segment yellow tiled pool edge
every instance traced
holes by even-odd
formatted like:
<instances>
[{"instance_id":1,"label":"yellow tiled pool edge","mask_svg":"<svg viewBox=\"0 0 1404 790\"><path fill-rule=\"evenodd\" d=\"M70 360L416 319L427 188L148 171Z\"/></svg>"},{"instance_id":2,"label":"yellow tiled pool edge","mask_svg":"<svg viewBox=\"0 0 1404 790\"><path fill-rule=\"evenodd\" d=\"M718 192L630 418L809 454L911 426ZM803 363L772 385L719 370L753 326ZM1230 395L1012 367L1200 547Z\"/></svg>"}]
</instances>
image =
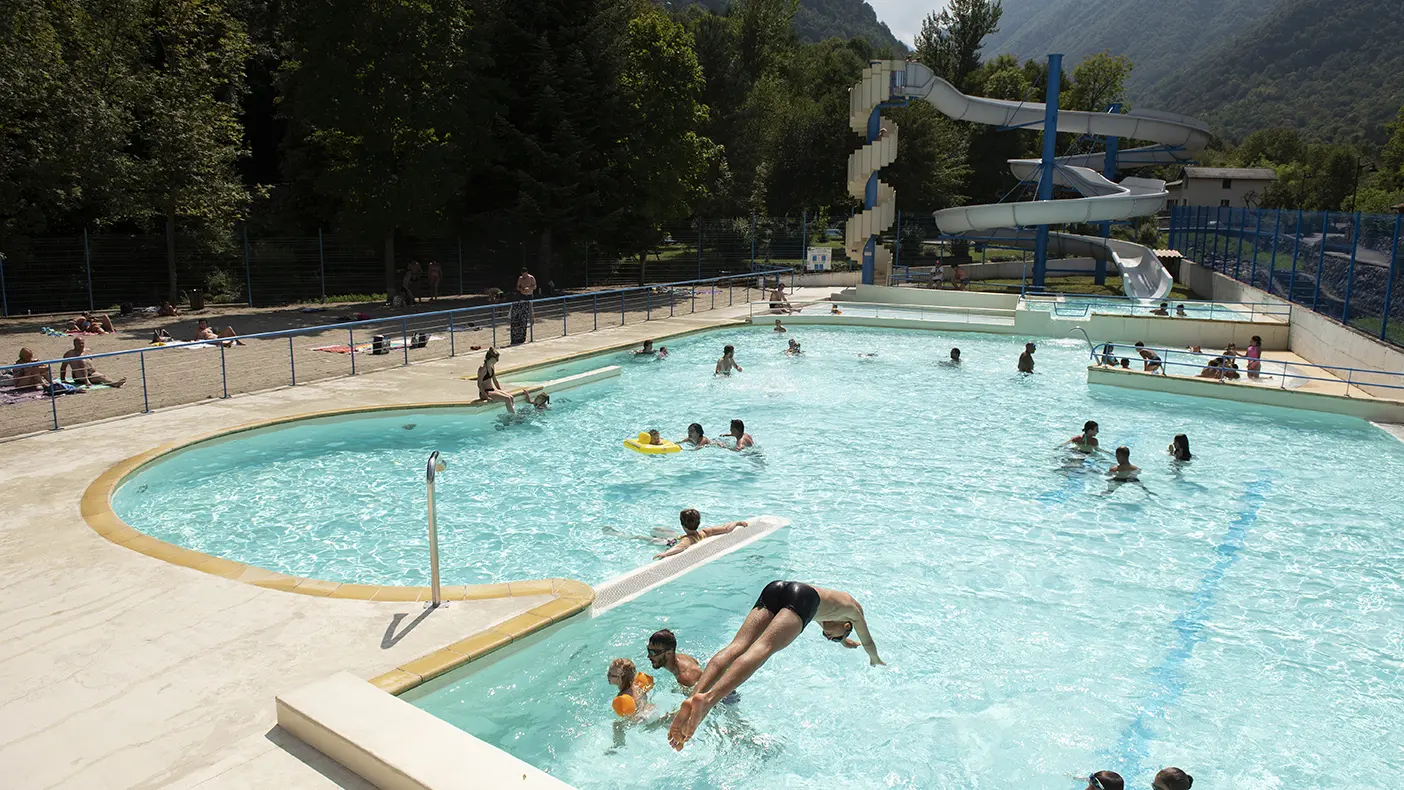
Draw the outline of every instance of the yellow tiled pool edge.
<instances>
[{"instance_id":1,"label":"yellow tiled pool edge","mask_svg":"<svg viewBox=\"0 0 1404 790\"><path fill-rule=\"evenodd\" d=\"M168 443L130 457L105 470L83 493L80 506L83 519L94 532L112 543L162 561L251 585L291 593L336 599L387 602L430 601L431 591L427 586L368 585L336 582L293 576L180 547L142 533L121 520L111 506L111 496L124 479L154 461L195 444L276 425L310 419L374 412L451 408L487 409L494 407L480 401L421 403L367 406L309 412L250 423L197 436L181 442ZM455 602L549 595L554 598L527 611L370 679L371 684L397 696L439 675L480 658L519 639L585 611L596 598L591 586L573 579L551 578L491 584L442 586L441 600Z\"/></svg>"}]
</instances>

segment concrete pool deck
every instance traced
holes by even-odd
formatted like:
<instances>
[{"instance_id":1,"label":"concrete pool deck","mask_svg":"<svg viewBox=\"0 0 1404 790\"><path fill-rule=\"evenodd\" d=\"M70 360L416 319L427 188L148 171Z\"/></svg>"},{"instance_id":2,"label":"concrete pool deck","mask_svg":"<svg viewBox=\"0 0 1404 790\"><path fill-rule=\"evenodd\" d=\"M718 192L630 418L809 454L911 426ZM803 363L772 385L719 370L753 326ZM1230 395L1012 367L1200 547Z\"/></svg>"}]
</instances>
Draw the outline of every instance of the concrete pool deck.
<instances>
[{"instance_id":1,"label":"concrete pool deck","mask_svg":"<svg viewBox=\"0 0 1404 790\"><path fill-rule=\"evenodd\" d=\"M5 442L0 472L8 483L0 493L0 579L4 643L0 650L0 765L7 785L26 788L227 787L366 787L364 783L275 726L273 697L342 670L368 679L552 600L544 595L460 603L427 614L420 603L344 600L284 593L170 564L111 543L85 524L80 508L81 492L111 466L148 448L224 428L336 407L386 405L405 402L467 401L476 396L474 383L458 378L473 375L481 356L473 354L364 375L180 407ZM503 380L516 368L738 323L750 310L742 306L635 324L502 350ZM812 289L804 298L822 298L837 289Z\"/></svg>"}]
</instances>

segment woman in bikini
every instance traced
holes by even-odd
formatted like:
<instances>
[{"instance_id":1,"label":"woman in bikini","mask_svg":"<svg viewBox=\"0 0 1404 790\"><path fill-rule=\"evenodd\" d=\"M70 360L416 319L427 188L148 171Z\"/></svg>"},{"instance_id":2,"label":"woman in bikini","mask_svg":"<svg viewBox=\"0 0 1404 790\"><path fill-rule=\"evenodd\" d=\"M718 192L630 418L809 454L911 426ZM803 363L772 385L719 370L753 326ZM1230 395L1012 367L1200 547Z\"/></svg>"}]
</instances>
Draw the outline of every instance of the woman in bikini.
<instances>
[{"instance_id":1,"label":"woman in bikini","mask_svg":"<svg viewBox=\"0 0 1404 790\"><path fill-rule=\"evenodd\" d=\"M509 412L515 414L514 396L503 389L496 376L495 366L501 355L495 348L490 347L485 354L484 362L477 371L477 381L480 400L489 400L503 402Z\"/></svg>"},{"instance_id":2,"label":"woman in bikini","mask_svg":"<svg viewBox=\"0 0 1404 790\"><path fill-rule=\"evenodd\" d=\"M700 511L690 508L680 511L680 521L685 533L668 541L665 550L654 556L654 559L661 559L678 554L699 543L705 538L732 532L737 528L749 526L747 521L737 521L710 527L700 528Z\"/></svg>"}]
</instances>

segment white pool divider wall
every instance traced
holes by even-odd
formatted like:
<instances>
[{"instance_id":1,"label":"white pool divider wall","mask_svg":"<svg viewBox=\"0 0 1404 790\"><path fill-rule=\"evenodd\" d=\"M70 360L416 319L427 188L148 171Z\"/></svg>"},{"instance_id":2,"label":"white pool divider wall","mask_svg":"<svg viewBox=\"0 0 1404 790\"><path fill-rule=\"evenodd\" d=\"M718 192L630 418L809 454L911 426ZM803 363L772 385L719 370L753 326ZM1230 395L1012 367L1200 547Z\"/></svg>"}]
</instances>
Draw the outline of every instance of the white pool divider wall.
<instances>
[{"instance_id":1,"label":"white pool divider wall","mask_svg":"<svg viewBox=\"0 0 1404 790\"><path fill-rule=\"evenodd\" d=\"M570 790L570 786L523 761L344 671L276 698L277 724L381 790L479 790L520 787L529 790Z\"/></svg>"},{"instance_id":2,"label":"white pool divider wall","mask_svg":"<svg viewBox=\"0 0 1404 790\"><path fill-rule=\"evenodd\" d=\"M591 610L593 616L597 616L619 605L629 602L667 582L673 581L697 568L745 547L789 525L790 520L774 516L758 516L745 520L749 526L740 527L729 533L706 539L681 553L640 567L595 586L596 598Z\"/></svg>"}]
</instances>

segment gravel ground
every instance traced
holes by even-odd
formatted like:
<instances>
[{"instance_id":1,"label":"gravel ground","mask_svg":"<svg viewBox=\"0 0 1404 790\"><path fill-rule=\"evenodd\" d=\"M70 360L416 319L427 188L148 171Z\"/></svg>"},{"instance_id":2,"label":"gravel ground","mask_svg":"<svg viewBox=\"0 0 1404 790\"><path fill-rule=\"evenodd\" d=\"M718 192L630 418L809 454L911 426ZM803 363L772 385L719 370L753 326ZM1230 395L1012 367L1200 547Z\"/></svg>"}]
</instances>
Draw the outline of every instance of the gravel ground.
<instances>
[{"instance_id":1,"label":"gravel ground","mask_svg":"<svg viewBox=\"0 0 1404 790\"><path fill-rule=\"evenodd\" d=\"M0 439L51 429L56 415L60 427L212 399L264 390L352 374L353 355L315 351L315 347L349 343L353 336L346 328L325 328L365 312L374 322L354 327L354 341L363 344L379 333L397 341L403 333L438 335L424 348L391 351L388 355L354 354L355 373L387 369L409 363L471 353L471 348L509 344L509 305L486 306L483 298L442 300L396 311L379 305L333 305L317 312L302 312L302 308L254 308L218 305L175 318L113 316L116 334L86 337L88 355L147 348L145 353L94 359L93 366L106 377L129 379L121 389L98 389L71 395L0 404ZM665 293L630 293L625 297L586 293L570 298L562 311L561 301L538 302L530 340L538 341L662 317L702 312L759 297L758 290L739 287ZM56 359L72 347L72 338L45 336L40 327L63 328L68 316L10 318L0 323L0 360L7 364L16 359L20 346L30 348L39 360ZM231 325L241 336L296 329L305 330L291 337L252 338L245 345L221 350L218 346L148 347L153 329L164 328L179 340L193 337L196 321L204 317L216 329ZM453 315L455 331L449 332L450 316L425 313L481 305L480 309ZM466 370L457 375L470 375L477 365L476 358Z\"/></svg>"}]
</instances>

